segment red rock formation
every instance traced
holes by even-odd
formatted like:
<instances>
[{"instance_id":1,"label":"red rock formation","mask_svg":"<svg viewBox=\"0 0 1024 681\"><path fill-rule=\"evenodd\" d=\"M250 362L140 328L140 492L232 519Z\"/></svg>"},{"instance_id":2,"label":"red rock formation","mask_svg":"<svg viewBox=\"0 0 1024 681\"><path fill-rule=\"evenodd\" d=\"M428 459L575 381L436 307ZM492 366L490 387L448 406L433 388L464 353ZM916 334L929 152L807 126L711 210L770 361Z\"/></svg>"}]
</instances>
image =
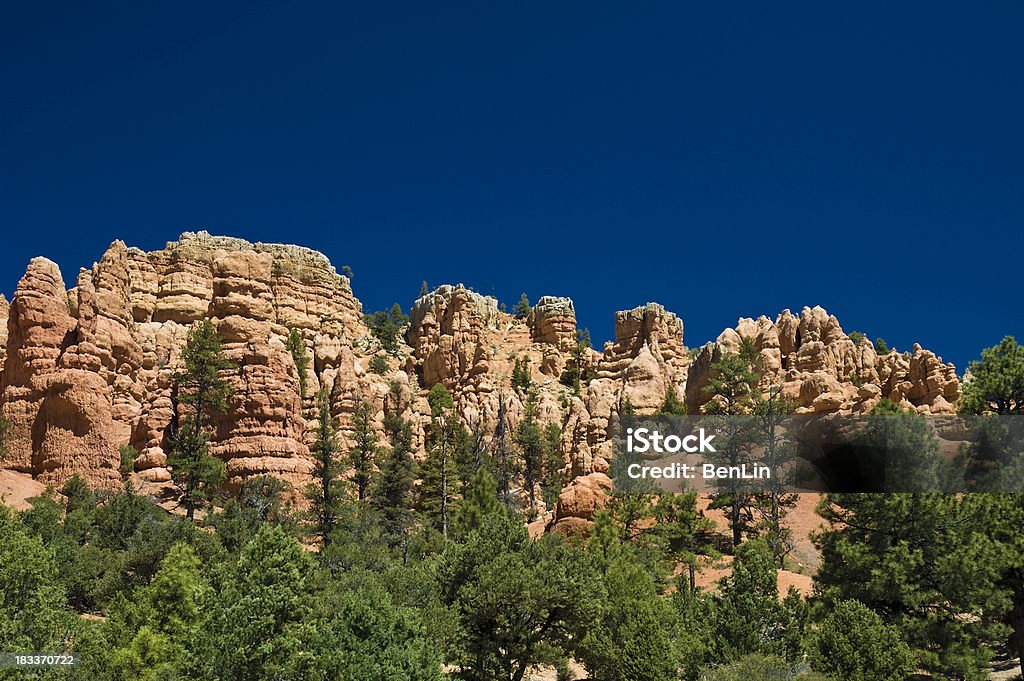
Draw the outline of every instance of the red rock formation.
<instances>
[{"instance_id":1,"label":"red rock formation","mask_svg":"<svg viewBox=\"0 0 1024 681\"><path fill-rule=\"evenodd\" d=\"M474 377L487 372L487 349L484 340L486 330L496 328L498 317L497 299L478 294L463 287L445 285L418 299L413 307L410 317L409 342L414 351L426 388L441 382L454 389Z\"/></svg>"},{"instance_id":2,"label":"red rock formation","mask_svg":"<svg viewBox=\"0 0 1024 681\"><path fill-rule=\"evenodd\" d=\"M606 345L597 369L597 377L620 382L620 400L628 399L638 413L651 413L663 403L667 390L672 389L682 396L687 378L689 359L683 343L683 323L677 316L655 303L615 313L615 342Z\"/></svg>"},{"instance_id":3,"label":"red rock formation","mask_svg":"<svg viewBox=\"0 0 1024 681\"><path fill-rule=\"evenodd\" d=\"M559 496L555 511L554 530L567 535L588 535L595 513L607 503L612 485L612 480L602 473L592 473L575 478L563 488Z\"/></svg>"},{"instance_id":4,"label":"red rock formation","mask_svg":"<svg viewBox=\"0 0 1024 681\"><path fill-rule=\"evenodd\" d=\"M115 241L94 266L79 273L75 287L68 291L56 264L41 258L32 260L9 305L0 297L0 411L13 424L6 467L58 485L77 472L96 486L120 485L118 447L129 443L139 451L134 463L138 483L158 487L170 479L165 448L172 415L171 385L190 326L200 319L212 319L237 370L226 372L234 389L226 413L216 417L210 450L226 462L232 488L254 474L273 474L301 487L309 480L311 431L303 415L315 415L315 393L323 384L331 395L331 410L346 445L353 412L363 400L372 406L379 429L386 409L397 409L412 422L420 456L429 414L426 390L439 381L452 390L458 415L487 445L502 414L511 429L522 417L525 392L510 385L513 366L526 361L542 422L558 424L565 477L571 481L548 519L561 531L584 532L606 493L612 419L627 399L638 413L654 412L670 389L684 396L692 412L700 409L713 362L748 338L754 342L765 387L780 384L805 412L863 411L885 396L921 412L948 413L959 397L959 382L953 367L916 345L912 353L878 355L869 341L853 342L824 310L806 308L798 315L785 311L776 318L743 319L689 359L680 318L654 303L615 314L615 339L598 352L584 353L589 374L578 394L558 381L577 345L575 309L569 298L543 297L524 321L499 310L497 301L460 286L443 286L419 298L412 308L409 329L383 376L369 370L369 361L381 348L363 321L361 308L348 283L321 254L299 247L246 242L202 233L188 233L150 254ZM291 328L301 331L309 364L306 395L299 396L299 375L284 342Z\"/></svg>"},{"instance_id":5,"label":"red rock formation","mask_svg":"<svg viewBox=\"0 0 1024 681\"><path fill-rule=\"evenodd\" d=\"M867 412L883 397L923 414L943 414L955 412L954 404L960 395L960 384L953 365L944 363L932 353L915 344L912 353L893 352L879 356L870 340L862 339L856 344L844 333L837 319L819 307L805 308L798 316L785 309L774 323L764 316L757 320L740 319L735 329L725 329L715 342L701 348L691 367L686 391L687 407L694 413L708 400L705 389L712 376L711 366L723 353L739 351L741 339L750 338L758 352L756 367L762 375L762 388L781 384L785 395L799 403L798 413L845 412Z\"/></svg>"},{"instance_id":6,"label":"red rock formation","mask_svg":"<svg viewBox=\"0 0 1024 681\"><path fill-rule=\"evenodd\" d=\"M113 422L109 385L98 372L101 365L99 358L83 367L78 343L90 343L90 336L72 317L63 280L56 264L42 257L32 260L13 297L8 320L8 341L2 381L2 415L12 423L5 466L15 470L31 473L45 483L60 484L75 474L80 474L95 485L108 486L117 482L118 444Z\"/></svg>"}]
</instances>

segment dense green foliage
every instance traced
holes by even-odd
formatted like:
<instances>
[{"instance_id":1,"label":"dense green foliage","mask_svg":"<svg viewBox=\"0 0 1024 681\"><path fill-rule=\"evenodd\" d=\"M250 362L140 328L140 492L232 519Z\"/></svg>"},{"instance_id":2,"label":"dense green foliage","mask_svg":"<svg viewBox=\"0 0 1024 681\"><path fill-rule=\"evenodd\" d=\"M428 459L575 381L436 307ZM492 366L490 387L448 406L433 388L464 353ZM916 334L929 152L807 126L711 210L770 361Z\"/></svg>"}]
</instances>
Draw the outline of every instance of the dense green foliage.
<instances>
[{"instance_id":1,"label":"dense green foliage","mask_svg":"<svg viewBox=\"0 0 1024 681\"><path fill-rule=\"evenodd\" d=\"M710 399L704 406L705 413L723 417L718 425L720 446L715 454L709 457L709 461L717 465L733 467L751 462L751 446L757 439L756 419L737 418L753 413L758 397L756 387L760 377L753 366L757 353L752 340L744 337L737 353L725 353L712 364L713 377L705 388L705 395ZM714 505L726 509L734 546L738 546L744 537L753 533L755 522L753 510L754 494L743 481L735 478L716 480L720 493Z\"/></svg>"},{"instance_id":2,"label":"dense green foliage","mask_svg":"<svg viewBox=\"0 0 1024 681\"><path fill-rule=\"evenodd\" d=\"M987 495L901 494L827 494L819 511L833 526L817 538L823 561L815 582L824 603L834 604L847 599L855 599L880 614L885 622L895 625L911 648L916 664L952 678L982 679L994 644L1008 633L1000 620L1008 607L1009 594L997 584L1010 556L991 530L1001 514Z\"/></svg>"},{"instance_id":3,"label":"dense green foliage","mask_svg":"<svg viewBox=\"0 0 1024 681\"><path fill-rule=\"evenodd\" d=\"M656 413L663 415L685 415L687 412L685 404L679 397L677 392L674 387L670 386L666 389L665 398Z\"/></svg>"},{"instance_id":4,"label":"dense green foliage","mask_svg":"<svg viewBox=\"0 0 1024 681\"><path fill-rule=\"evenodd\" d=\"M515 358L511 379L511 385L513 389L523 393L528 392L532 384L532 380L529 368L529 358L525 356Z\"/></svg>"},{"instance_id":5,"label":"dense green foliage","mask_svg":"<svg viewBox=\"0 0 1024 681\"><path fill-rule=\"evenodd\" d=\"M1024 414L1024 346L1018 344L1013 337L1008 336L998 345L983 351L981 360L970 362L970 378L964 384L960 405L961 412L972 414L993 413L1003 415Z\"/></svg>"},{"instance_id":6,"label":"dense green foliage","mask_svg":"<svg viewBox=\"0 0 1024 681\"><path fill-rule=\"evenodd\" d=\"M7 443L11 426L11 422L7 419L1 416L0 417L0 462L2 462L6 457L8 453Z\"/></svg>"},{"instance_id":7,"label":"dense green foliage","mask_svg":"<svg viewBox=\"0 0 1024 681\"><path fill-rule=\"evenodd\" d=\"M531 392L526 398L524 406L524 414L515 431L514 438L522 458L522 467L523 485L528 497L530 510L535 509L537 501L537 491L541 483L548 454L546 450L547 444L538 417L538 407L537 396L535 392Z\"/></svg>"},{"instance_id":8,"label":"dense green foliage","mask_svg":"<svg viewBox=\"0 0 1024 681\"><path fill-rule=\"evenodd\" d=\"M390 370L390 364L386 355L378 354L372 357L369 363L368 368L372 373L383 376L387 374Z\"/></svg>"},{"instance_id":9,"label":"dense green foliage","mask_svg":"<svg viewBox=\"0 0 1024 681\"><path fill-rule=\"evenodd\" d=\"M810 638L808 645L809 660L815 667L839 679L850 681L903 681L913 668L910 651L896 627L885 624L879 615L858 601L840 601Z\"/></svg>"},{"instance_id":10,"label":"dense green foliage","mask_svg":"<svg viewBox=\"0 0 1024 681\"><path fill-rule=\"evenodd\" d=\"M716 666L710 669L700 677L701 681L827 681L827 677L805 669L806 665L794 664L777 657L752 654L745 657L734 663Z\"/></svg>"},{"instance_id":11,"label":"dense green foliage","mask_svg":"<svg viewBox=\"0 0 1024 681\"><path fill-rule=\"evenodd\" d=\"M352 420L351 448L348 453L348 466L352 472L352 482L355 486L357 499L361 501L366 499L371 482L379 450L378 439L374 429L373 418L374 414L372 406L365 401L361 401L354 414Z\"/></svg>"}]
</instances>

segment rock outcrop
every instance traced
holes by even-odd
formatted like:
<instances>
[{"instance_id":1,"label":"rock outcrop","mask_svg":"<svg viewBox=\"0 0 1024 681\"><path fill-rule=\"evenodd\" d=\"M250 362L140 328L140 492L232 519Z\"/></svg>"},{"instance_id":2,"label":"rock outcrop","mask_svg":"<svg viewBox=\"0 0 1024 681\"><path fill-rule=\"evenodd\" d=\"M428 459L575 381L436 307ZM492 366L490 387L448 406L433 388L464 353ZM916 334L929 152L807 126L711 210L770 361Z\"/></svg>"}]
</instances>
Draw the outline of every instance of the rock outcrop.
<instances>
[{"instance_id":1,"label":"rock outcrop","mask_svg":"<svg viewBox=\"0 0 1024 681\"><path fill-rule=\"evenodd\" d=\"M577 325L574 305L571 299L565 297L543 296L532 309L528 319L532 338L536 342L550 345L560 352L569 352L576 344Z\"/></svg>"},{"instance_id":2,"label":"rock outcrop","mask_svg":"<svg viewBox=\"0 0 1024 681\"><path fill-rule=\"evenodd\" d=\"M498 321L498 304L495 298L483 296L462 286L445 285L416 300L410 315L409 343L413 349L424 383L428 387L440 382L454 388L487 371L487 349L485 339L485 331L495 329Z\"/></svg>"},{"instance_id":3,"label":"rock outcrop","mask_svg":"<svg viewBox=\"0 0 1024 681\"><path fill-rule=\"evenodd\" d=\"M0 412L10 423L5 466L17 471L31 473L42 482L59 484L77 472L99 486L111 486L120 480L117 470L119 460L117 436L113 421L113 401L109 396L108 383L99 372L102 362L99 356L87 354L93 349L88 320L82 329L70 312L69 295L57 264L44 258L34 258L14 294L9 313L7 350L0 387L2 398Z\"/></svg>"},{"instance_id":4,"label":"rock outcrop","mask_svg":"<svg viewBox=\"0 0 1024 681\"><path fill-rule=\"evenodd\" d=\"M739 320L736 327L723 331L716 341L701 347L690 368L686 392L687 407L695 414L708 399L705 390L712 377L712 365L726 352L738 352L743 341L751 343L757 355L755 367L761 375L763 388L781 385L784 395L798 404L797 413L845 412L866 413L883 398L923 414L952 414L960 393L960 383L953 366L916 344L910 353L889 352L879 355L871 341L861 337L856 342L844 332L837 319L820 307L804 308L798 316L785 309L774 322L766 317Z\"/></svg>"},{"instance_id":5,"label":"rock outcrop","mask_svg":"<svg viewBox=\"0 0 1024 681\"><path fill-rule=\"evenodd\" d=\"M597 376L602 379L610 379L620 383L619 399L626 400L640 413L648 413L662 405L668 390L673 390L681 397L684 391L688 372L688 353L683 344L683 324L679 317L654 302L643 306L615 313L615 342L606 344L597 369Z\"/></svg>"},{"instance_id":6,"label":"rock outcrop","mask_svg":"<svg viewBox=\"0 0 1024 681\"><path fill-rule=\"evenodd\" d=\"M11 453L6 465L58 485L75 473L102 487L120 484L118 448L126 444L137 448L136 470L146 482L166 482L166 429L172 418L171 379L191 323L211 318L224 339L227 355L238 364L230 410L217 424L210 449L225 459L234 482L258 473L271 473L299 480L310 471L294 363L283 342L290 329L299 328L315 355L318 346L329 349L316 360L321 373L333 367L339 358L333 347L353 344L347 333L366 336L360 307L347 282L320 253L298 247L259 244L201 233L186 233L163 250L147 253L115 241L92 269L82 269L75 287L67 291L57 265L40 257L32 261L16 291L8 312L2 391L2 414L12 422Z\"/></svg>"},{"instance_id":7,"label":"rock outcrop","mask_svg":"<svg viewBox=\"0 0 1024 681\"><path fill-rule=\"evenodd\" d=\"M0 412L11 424L5 467L58 486L76 473L98 487L121 485L119 449L130 444L137 451L133 475L144 489L165 490L172 473L167 467L168 427L175 416L171 388L188 332L197 321L211 319L235 368L224 373L233 388L226 412L216 416L209 450L226 462L231 488L252 476L267 474L287 479L298 490L310 480L312 431L305 418L316 413L315 393L324 386L345 447L355 409L369 403L382 438L385 411L396 411L412 423L417 456L423 456L424 429L431 420L426 391L441 382L453 393L457 412L476 440L489 447L500 422L509 434L522 417L529 396L540 422L559 427L557 450L566 487L544 521L551 528L570 533L585 531L607 497L613 416L629 404L638 414L654 413L670 390L684 398L692 414L701 409L716 359L752 344L764 390L779 385L804 413L862 412L884 397L923 413L951 413L959 396L959 380L952 365L916 345L911 352L879 354L869 340L851 340L834 317L817 307L775 318L743 319L692 355L683 344L683 320L654 302L615 314L615 337L599 352L579 346L574 305L568 297L542 297L524 320L501 311L496 300L461 286L442 286L416 299L397 348L386 353L370 331L348 281L321 254L301 247L254 243L202 233L186 233L160 250L148 253L115 241L91 268L81 270L69 290L56 264L41 257L31 261L10 302L0 297ZM285 340L292 329L301 333L308 362L306 395ZM578 390L560 381L566 369L581 364L583 377ZM525 367L529 385L511 385L515 366Z\"/></svg>"}]
</instances>

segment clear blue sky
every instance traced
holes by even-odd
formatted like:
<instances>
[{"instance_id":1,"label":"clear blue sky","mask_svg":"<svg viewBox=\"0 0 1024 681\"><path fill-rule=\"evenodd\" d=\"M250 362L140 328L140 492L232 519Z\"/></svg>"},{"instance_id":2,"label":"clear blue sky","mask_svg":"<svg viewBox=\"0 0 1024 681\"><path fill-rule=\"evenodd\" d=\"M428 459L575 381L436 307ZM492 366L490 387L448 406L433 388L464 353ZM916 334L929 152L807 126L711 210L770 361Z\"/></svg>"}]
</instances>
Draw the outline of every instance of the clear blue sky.
<instances>
[{"instance_id":1,"label":"clear blue sky","mask_svg":"<svg viewBox=\"0 0 1024 681\"><path fill-rule=\"evenodd\" d=\"M570 295L598 344L612 335L612 312L654 300L683 316L688 346L707 342L738 318L819 303L838 316L845 328L884 337L903 350L918 341L962 367L1005 334L1024 335L1021 271L1024 235L1024 4L1017 1L979 3L556 2L80 3L4 2L0 11L0 289L9 295L31 257L44 254L59 262L69 282L115 238L152 250L187 229L313 246L355 271L354 289L369 311L400 301L406 309L421 285L460 281L512 304L520 293Z\"/></svg>"}]
</instances>

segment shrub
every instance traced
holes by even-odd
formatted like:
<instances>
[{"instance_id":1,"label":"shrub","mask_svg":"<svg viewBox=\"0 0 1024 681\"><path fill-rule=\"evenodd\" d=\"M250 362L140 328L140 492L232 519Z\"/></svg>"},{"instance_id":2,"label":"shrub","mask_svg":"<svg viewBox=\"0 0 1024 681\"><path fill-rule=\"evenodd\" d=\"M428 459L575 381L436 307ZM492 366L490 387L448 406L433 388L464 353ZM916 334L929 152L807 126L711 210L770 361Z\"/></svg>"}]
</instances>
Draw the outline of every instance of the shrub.
<instances>
[{"instance_id":1,"label":"shrub","mask_svg":"<svg viewBox=\"0 0 1024 681\"><path fill-rule=\"evenodd\" d=\"M705 671L700 677L700 681L828 681L827 677L788 663L777 657L765 657L757 654L753 654L742 658L735 663L713 667Z\"/></svg>"},{"instance_id":2,"label":"shrub","mask_svg":"<svg viewBox=\"0 0 1024 681\"><path fill-rule=\"evenodd\" d=\"M370 360L369 369L372 373L380 375L386 375L390 369L389 361L385 355L376 355Z\"/></svg>"},{"instance_id":3,"label":"shrub","mask_svg":"<svg viewBox=\"0 0 1024 681\"><path fill-rule=\"evenodd\" d=\"M427 399L433 416L438 416L446 410L454 408L454 400L449 390L441 383L437 383L429 390Z\"/></svg>"},{"instance_id":4,"label":"shrub","mask_svg":"<svg viewBox=\"0 0 1024 681\"><path fill-rule=\"evenodd\" d=\"M845 681L902 681L912 669L911 653L896 627L885 624L879 615L865 605L855 600L840 601L808 640L808 657L812 665L817 669Z\"/></svg>"},{"instance_id":5,"label":"shrub","mask_svg":"<svg viewBox=\"0 0 1024 681\"><path fill-rule=\"evenodd\" d=\"M137 450L129 444L119 446L120 461L119 470L122 477L128 477L134 470L134 461L138 454Z\"/></svg>"},{"instance_id":6,"label":"shrub","mask_svg":"<svg viewBox=\"0 0 1024 681\"><path fill-rule=\"evenodd\" d=\"M511 384L513 388L524 392L528 391L532 383L529 368L529 358L525 356L521 357L517 357L514 362L514 366L511 378Z\"/></svg>"},{"instance_id":7,"label":"shrub","mask_svg":"<svg viewBox=\"0 0 1024 681\"><path fill-rule=\"evenodd\" d=\"M286 347L291 355L297 372L299 388L300 398L305 399L307 390L307 374L309 362L307 354L305 341L299 329L293 327L290 331L286 341Z\"/></svg>"}]
</instances>

